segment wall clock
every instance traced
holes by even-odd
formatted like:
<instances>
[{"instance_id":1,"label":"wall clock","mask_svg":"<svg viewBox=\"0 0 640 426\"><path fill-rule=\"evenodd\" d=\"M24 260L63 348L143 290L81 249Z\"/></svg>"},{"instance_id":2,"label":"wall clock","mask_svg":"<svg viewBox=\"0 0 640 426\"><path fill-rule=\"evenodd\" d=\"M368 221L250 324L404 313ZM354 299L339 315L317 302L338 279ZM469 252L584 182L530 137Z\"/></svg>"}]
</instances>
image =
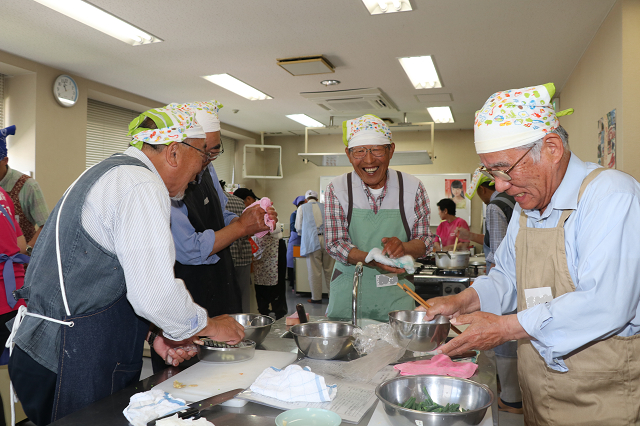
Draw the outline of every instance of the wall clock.
<instances>
[{"instance_id":1,"label":"wall clock","mask_svg":"<svg viewBox=\"0 0 640 426\"><path fill-rule=\"evenodd\" d=\"M78 97L78 87L74 79L67 75L61 75L56 78L53 87L53 93L56 100L62 107L72 107L77 103Z\"/></svg>"}]
</instances>

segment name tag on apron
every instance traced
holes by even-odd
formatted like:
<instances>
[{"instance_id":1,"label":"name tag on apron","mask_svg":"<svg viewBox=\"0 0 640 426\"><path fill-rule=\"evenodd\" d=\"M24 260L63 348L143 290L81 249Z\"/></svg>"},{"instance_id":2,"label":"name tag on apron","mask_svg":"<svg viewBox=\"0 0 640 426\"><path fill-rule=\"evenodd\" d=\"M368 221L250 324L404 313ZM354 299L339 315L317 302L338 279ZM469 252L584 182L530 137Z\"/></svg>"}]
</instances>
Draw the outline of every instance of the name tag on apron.
<instances>
[{"instance_id":1,"label":"name tag on apron","mask_svg":"<svg viewBox=\"0 0 640 426\"><path fill-rule=\"evenodd\" d=\"M538 288L526 289L524 290L525 294L526 305L527 309L531 308L540 304L550 302L554 299L550 287L542 287Z\"/></svg>"},{"instance_id":2,"label":"name tag on apron","mask_svg":"<svg viewBox=\"0 0 640 426\"><path fill-rule=\"evenodd\" d=\"M376 286L379 287L395 286L398 282L398 279L397 274L383 274L379 275L376 275Z\"/></svg>"}]
</instances>

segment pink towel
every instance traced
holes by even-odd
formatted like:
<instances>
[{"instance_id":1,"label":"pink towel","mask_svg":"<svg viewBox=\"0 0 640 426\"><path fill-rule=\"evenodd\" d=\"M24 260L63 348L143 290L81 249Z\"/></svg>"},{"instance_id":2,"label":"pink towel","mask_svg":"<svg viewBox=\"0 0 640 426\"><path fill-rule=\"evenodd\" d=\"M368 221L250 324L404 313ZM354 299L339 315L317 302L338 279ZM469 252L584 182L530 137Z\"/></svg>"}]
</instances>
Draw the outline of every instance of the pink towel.
<instances>
[{"instance_id":1,"label":"pink towel","mask_svg":"<svg viewBox=\"0 0 640 426\"><path fill-rule=\"evenodd\" d=\"M264 197L259 200L253 203L249 206L244 209L243 212L252 207L258 204L262 209L266 211L268 207L274 205L268 197ZM276 222L270 219L268 214L264 215L265 224L269 227L271 232L275 231ZM255 234L255 237L260 238L266 235L270 231L262 231Z\"/></svg>"},{"instance_id":2,"label":"pink towel","mask_svg":"<svg viewBox=\"0 0 640 426\"><path fill-rule=\"evenodd\" d=\"M421 374L444 375L468 379L476 372L478 365L471 362L453 362L447 355L439 354L428 360L424 360L409 362L397 365L394 368L400 371L400 375L417 375Z\"/></svg>"}]
</instances>

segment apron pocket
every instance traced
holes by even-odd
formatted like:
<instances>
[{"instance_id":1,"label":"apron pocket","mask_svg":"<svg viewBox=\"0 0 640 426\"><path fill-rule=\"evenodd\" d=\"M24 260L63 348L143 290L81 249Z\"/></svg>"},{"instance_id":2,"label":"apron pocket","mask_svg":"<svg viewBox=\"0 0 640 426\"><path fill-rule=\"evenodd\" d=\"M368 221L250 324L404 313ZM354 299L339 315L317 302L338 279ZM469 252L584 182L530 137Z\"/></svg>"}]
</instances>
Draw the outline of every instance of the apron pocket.
<instances>
[{"instance_id":1,"label":"apron pocket","mask_svg":"<svg viewBox=\"0 0 640 426\"><path fill-rule=\"evenodd\" d=\"M117 363L112 373L112 382L111 393L113 393L123 389L133 383L139 381L143 363L142 361L129 364Z\"/></svg>"}]
</instances>

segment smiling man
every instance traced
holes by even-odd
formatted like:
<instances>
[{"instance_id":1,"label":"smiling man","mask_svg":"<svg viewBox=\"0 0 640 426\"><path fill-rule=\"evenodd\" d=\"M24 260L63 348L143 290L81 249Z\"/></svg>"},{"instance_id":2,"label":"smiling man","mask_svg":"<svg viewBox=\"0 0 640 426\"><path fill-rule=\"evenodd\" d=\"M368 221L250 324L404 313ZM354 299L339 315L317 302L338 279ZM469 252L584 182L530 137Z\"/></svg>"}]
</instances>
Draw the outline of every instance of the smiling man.
<instances>
[{"instance_id":1,"label":"smiling man","mask_svg":"<svg viewBox=\"0 0 640 426\"><path fill-rule=\"evenodd\" d=\"M510 340L518 339L519 376L526 424L545 425L627 425L640 423L640 338L640 254L635 248L640 229L640 184L629 175L582 161L569 150L568 134L559 124L557 117L573 111L555 112L550 103L555 91L553 84L494 93L475 117L475 144L486 173L494 178L496 190L513 196L517 202L505 238L495 254L495 265L487 276L479 277L472 287L455 296L432 299L427 318L440 314L454 316L453 325L470 324L464 333L439 349L452 356L468 349L489 349ZM501 315L517 308L517 314Z\"/></svg>"},{"instance_id":2,"label":"smiling man","mask_svg":"<svg viewBox=\"0 0 640 426\"><path fill-rule=\"evenodd\" d=\"M331 279L329 304L327 314L332 319L350 319L352 314L351 297L355 264L362 261L365 265L359 297L359 313L361 317L387 321L389 311L415 308L415 302L395 284L400 282L414 288L406 278L405 270L391 267L375 262L365 263L365 257L372 248L377 247L391 258L397 258L407 254L417 258L423 257L434 243L429 227L429 200L423 184L416 178L408 174L389 169L389 164L395 149L390 130L381 119L373 115L365 115L361 117L343 122L343 141L347 147L345 151L355 171L337 177L328 185L325 195L325 229L326 249L336 261ZM399 274L391 280L377 276L385 273Z\"/></svg>"}]
</instances>

